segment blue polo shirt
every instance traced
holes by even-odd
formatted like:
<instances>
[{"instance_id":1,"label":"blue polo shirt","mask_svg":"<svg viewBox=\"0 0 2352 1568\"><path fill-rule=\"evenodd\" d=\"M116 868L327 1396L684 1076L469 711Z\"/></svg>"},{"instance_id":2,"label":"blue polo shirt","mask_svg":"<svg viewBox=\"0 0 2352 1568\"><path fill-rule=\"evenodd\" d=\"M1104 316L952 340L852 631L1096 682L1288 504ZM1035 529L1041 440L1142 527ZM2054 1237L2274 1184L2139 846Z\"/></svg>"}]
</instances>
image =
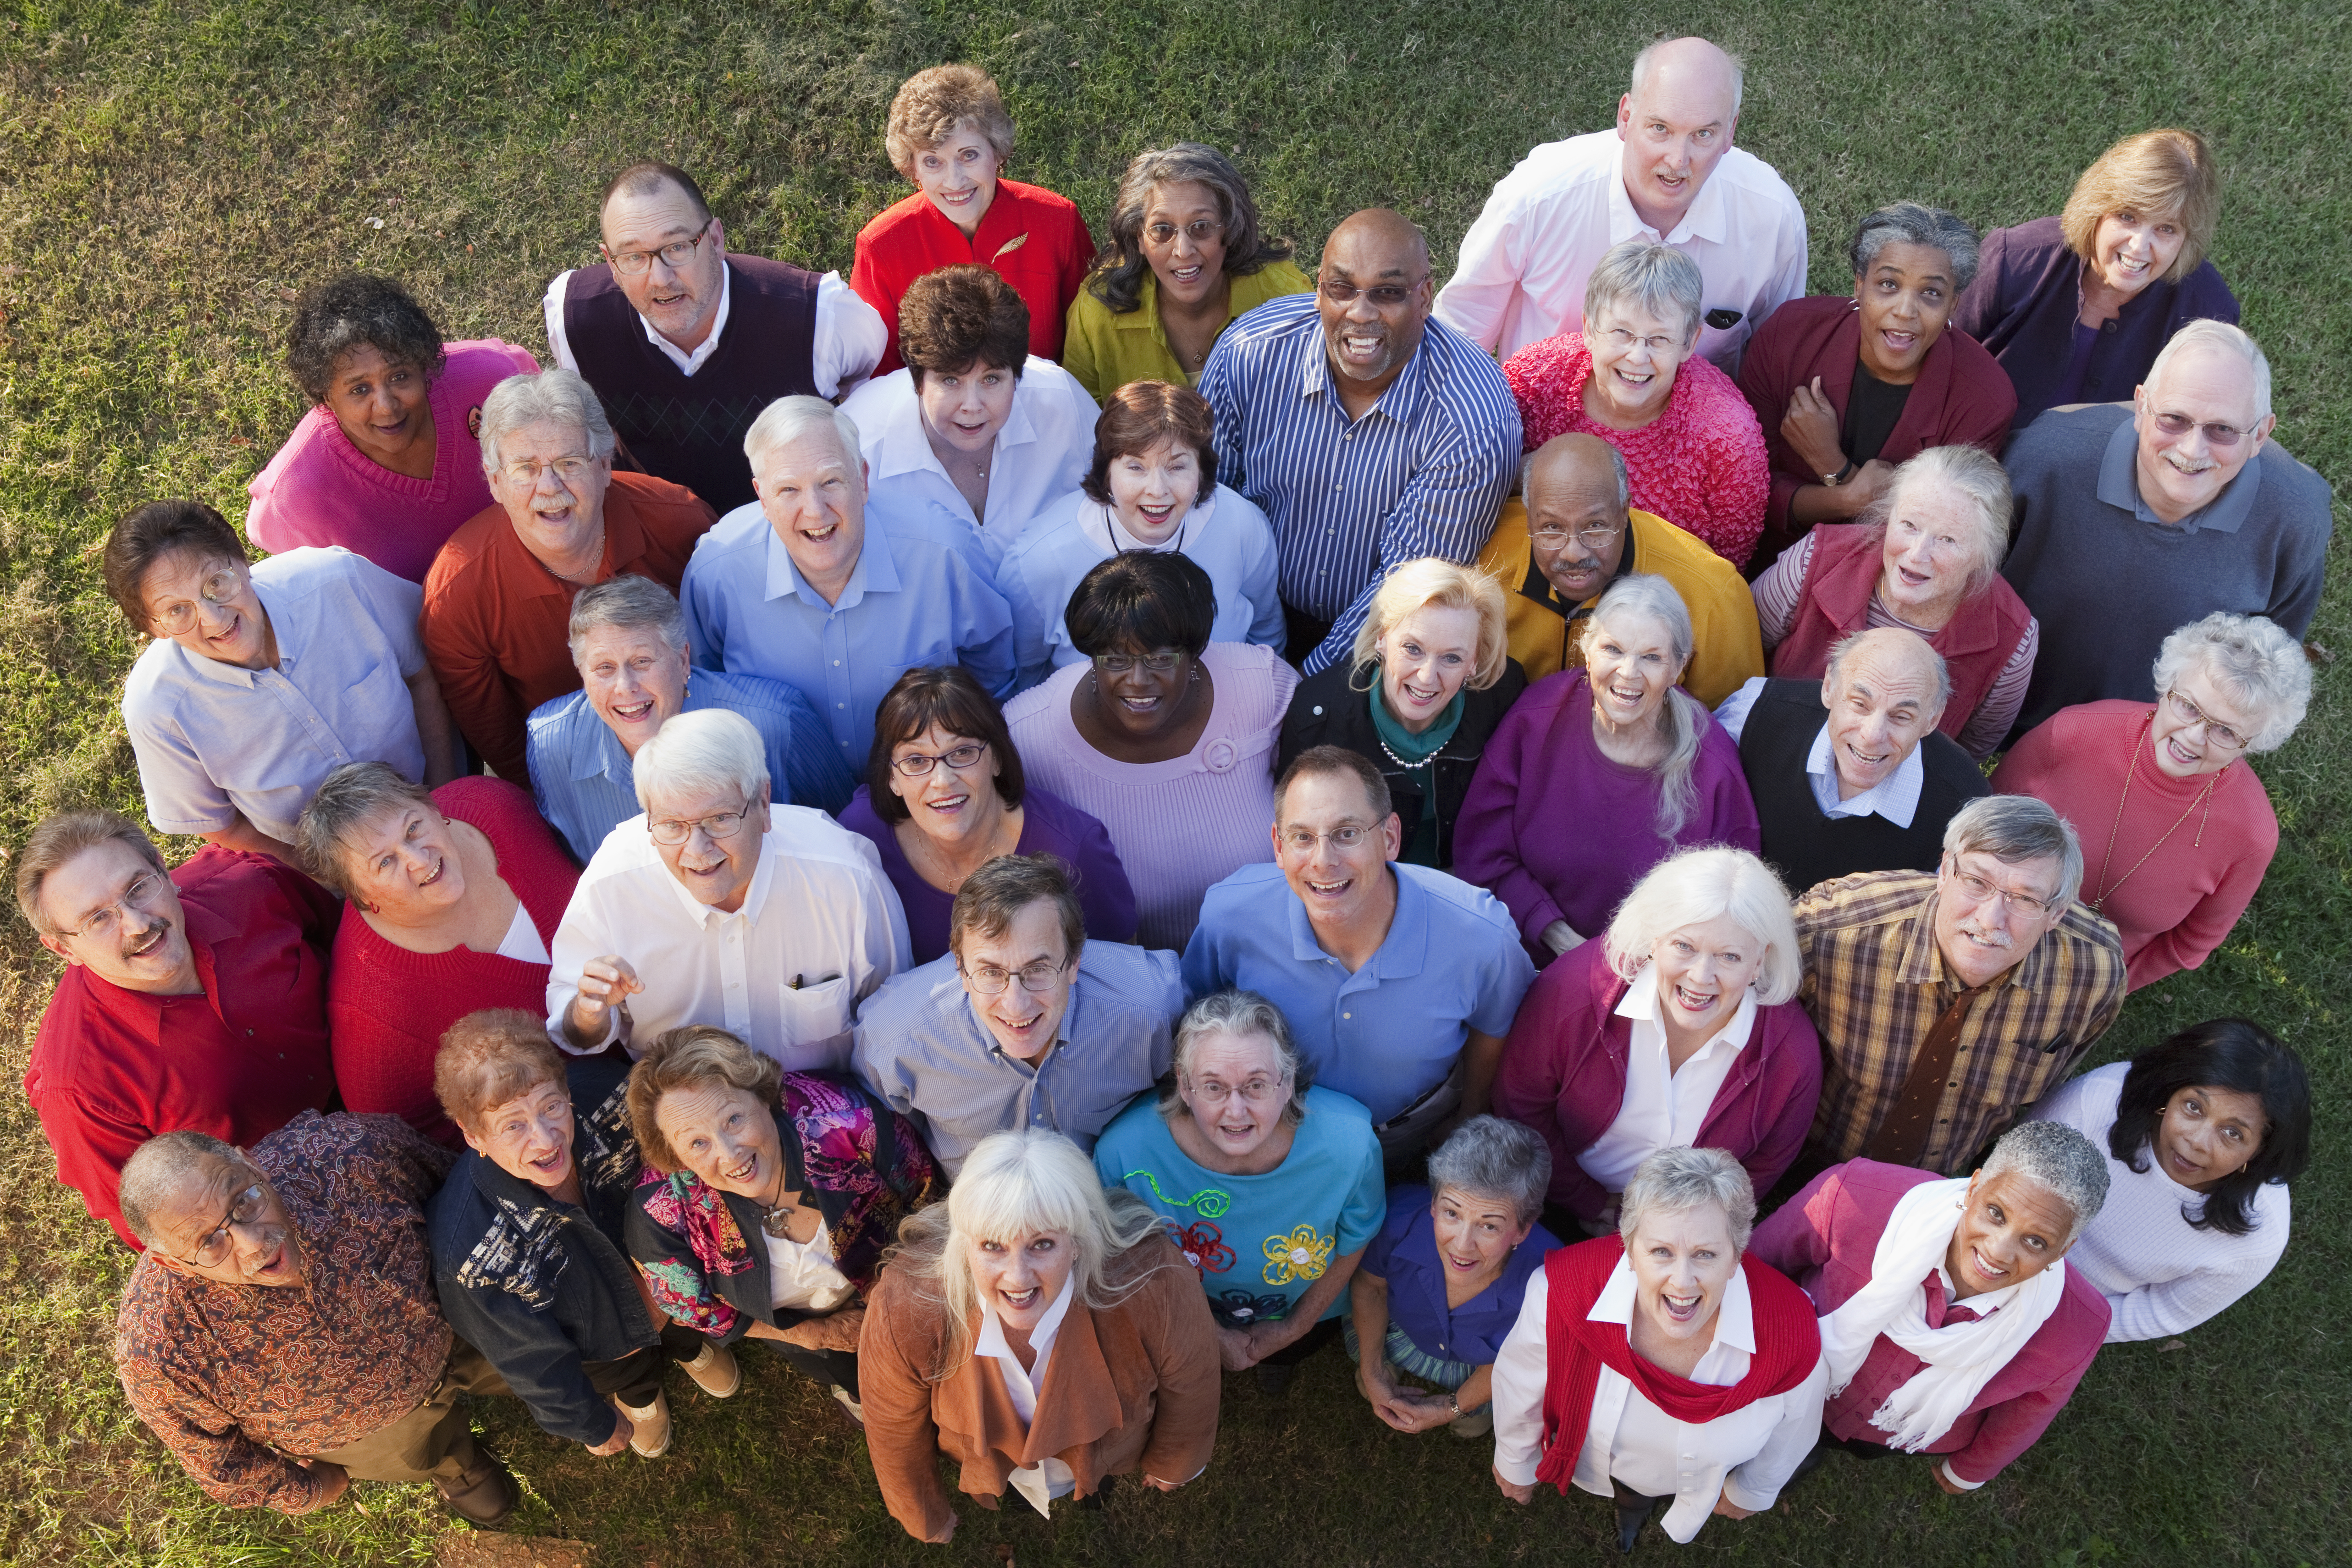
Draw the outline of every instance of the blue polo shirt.
<instances>
[{"instance_id":1,"label":"blue polo shirt","mask_svg":"<svg viewBox=\"0 0 2352 1568\"><path fill-rule=\"evenodd\" d=\"M1533 1226L1507 1261L1499 1277L1456 1310L1447 1306L1446 1269L1437 1252L1432 1212L1432 1189L1425 1185L1403 1185L1389 1191L1385 1224L1360 1263L1360 1271L1383 1279L1388 1286L1390 1320L1428 1356L1474 1366L1492 1364L1521 1310L1527 1281L1561 1243L1539 1224Z\"/></svg>"},{"instance_id":2,"label":"blue polo shirt","mask_svg":"<svg viewBox=\"0 0 2352 1568\"><path fill-rule=\"evenodd\" d=\"M1209 889L1182 963L1188 997L1236 986L1258 992L1281 1009L1318 1083L1362 1102L1377 1125L1390 1121L1446 1079L1473 1029L1499 1037L1506 1035L1535 973L1507 909L1489 892L1433 868L1391 862L1389 868L1397 878L1397 908L1387 937L1370 961L1353 973L1320 948L1303 905L1273 863L1246 866Z\"/></svg>"}]
</instances>

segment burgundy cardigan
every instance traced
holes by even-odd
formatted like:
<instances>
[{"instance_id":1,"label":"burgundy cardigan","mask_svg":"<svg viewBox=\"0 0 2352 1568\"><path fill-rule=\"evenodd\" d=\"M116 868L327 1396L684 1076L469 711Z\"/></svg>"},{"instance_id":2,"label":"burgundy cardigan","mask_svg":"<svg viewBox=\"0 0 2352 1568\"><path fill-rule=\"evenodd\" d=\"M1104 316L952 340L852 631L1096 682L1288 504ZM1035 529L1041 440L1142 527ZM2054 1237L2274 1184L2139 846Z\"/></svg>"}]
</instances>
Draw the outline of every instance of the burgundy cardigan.
<instances>
[{"instance_id":1,"label":"burgundy cardigan","mask_svg":"<svg viewBox=\"0 0 2352 1568\"><path fill-rule=\"evenodd\" d=\"M1492 1093L1495 1111L1539 1131L1553 1153L1549 1197L1587 1221L1599 1217L1610 1196L1574 1158L1607 1131L1623 1103L1633 1022L1613 1013L1630 987L1608 964L1602 939L1586 942L1544 969L1524 999L1509 1034ZM1801 1005L1794 1001L1759 1007L1748 1043L1738 1052L1699 1130L1696 1146L1725 1149L1742 1163L1758 1194L1765 1194L1795 1160L1814 1118L1822 1074L1820 1037Z\"/></svg>"}]
</instances>

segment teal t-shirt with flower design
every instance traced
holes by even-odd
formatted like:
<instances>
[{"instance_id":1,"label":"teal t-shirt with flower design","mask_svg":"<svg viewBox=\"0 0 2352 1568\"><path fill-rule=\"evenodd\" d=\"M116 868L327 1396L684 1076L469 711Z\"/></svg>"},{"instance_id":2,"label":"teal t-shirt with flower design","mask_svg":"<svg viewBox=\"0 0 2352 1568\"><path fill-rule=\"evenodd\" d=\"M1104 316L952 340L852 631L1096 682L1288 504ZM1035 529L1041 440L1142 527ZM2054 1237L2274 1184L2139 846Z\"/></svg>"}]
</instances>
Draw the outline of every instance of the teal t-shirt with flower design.
<instances>
[{"instance_id":1,"label":"teal t-shirt with flower design","mask_svg":"<svg viewBox=\"0 0 2352 1568\"><path fill-rule=\"evenodd\" d=\"M1306 1112L1282 1164L1261 1175L1226 1175L1195 1163L1178 1145L1150 1091L1138 1097L1102 1133L1094 1150L1097 1171L1107 1186L1125 1186L1161 1215L1181 1251L1195 1265L1218 1324L1234 1329L1286 1316L1295 1302L1337 1260L1367 1247L1385 1224L1386 1195L1381 1152L1368 1112L1360 1102L1336 1090L1309 1087ZM1338 1318L1348 1310L1349 1294L1343 1289L1321 1316Z\"/></svg>"}]
</instances>

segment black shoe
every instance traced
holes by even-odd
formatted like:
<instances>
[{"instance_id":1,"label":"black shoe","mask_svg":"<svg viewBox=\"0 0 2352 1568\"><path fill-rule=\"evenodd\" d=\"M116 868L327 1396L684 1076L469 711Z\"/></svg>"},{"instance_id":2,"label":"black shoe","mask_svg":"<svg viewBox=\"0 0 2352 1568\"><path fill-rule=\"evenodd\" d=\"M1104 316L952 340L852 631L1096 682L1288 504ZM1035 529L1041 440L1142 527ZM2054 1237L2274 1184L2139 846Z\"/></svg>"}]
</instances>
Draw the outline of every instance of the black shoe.
<instances>
[{"instance_id":1,"label":"black shoe","mask_svg":"<svg viewBox=\"0 0 2352 1568\"><path fill-rule=\"evenodd\" d=\"M1783 1485L1783 1492L1821 1467L1826 1460L1830 1448L1829 1442L1822 1440L1816 1443Z\"/></svg>"},{"instance_id":2,"label":"black shoe","mask_svg":"<svg viewBox=\"0 0 2352 1568\"><path fill-rule=\"evenodd\" d=\"M1639 1533L1654 1514L1661 1499L1641 1498L1631 1501L1620 1500L1617 1504L1618 1531L1617 1542L1621 1554L1630 1554L1634 1549Z\"/></svg>"},{"instance_id":3,"label":"black shoe","mask_svg":"<svg viewBox=\"0 0 2352 1568\"><path fill-rule=\"evenodd\" d=\"M1279 1396L1287 1389L1296 1373L1296 1364L1262 1363L1254 1368L1259 1391L1268 1396Z\"/></svg>"}]
</instances>

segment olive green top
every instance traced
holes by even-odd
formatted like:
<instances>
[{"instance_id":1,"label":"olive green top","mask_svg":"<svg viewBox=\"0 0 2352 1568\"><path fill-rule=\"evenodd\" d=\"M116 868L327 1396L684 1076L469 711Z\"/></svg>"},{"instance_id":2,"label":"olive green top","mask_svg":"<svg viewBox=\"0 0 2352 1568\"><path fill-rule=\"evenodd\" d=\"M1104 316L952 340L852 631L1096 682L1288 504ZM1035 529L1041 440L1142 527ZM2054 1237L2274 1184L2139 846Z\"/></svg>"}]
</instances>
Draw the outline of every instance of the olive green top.
<instances>
[{"instance_id":1,"label":"olive green top","mask_svg":"<svg viewBox=\"0 0 2352 1568\"><path fill-rule=\"evenodd\" d=\"M1117 316L1091 291L1082 287L1067 315L1063 364L1098 403L1121 385L1139 380L1157 380L1193 386L1198 372L1188 374L1169 347L1157 308L1157 277L1147 270L1142 279L1139 309ZM1229 320L1275 298L1312 291L1313 282L1292 261L1286 259L1270 263L1253 274L1230 279Z\"/></svg>"}]
</instances>

